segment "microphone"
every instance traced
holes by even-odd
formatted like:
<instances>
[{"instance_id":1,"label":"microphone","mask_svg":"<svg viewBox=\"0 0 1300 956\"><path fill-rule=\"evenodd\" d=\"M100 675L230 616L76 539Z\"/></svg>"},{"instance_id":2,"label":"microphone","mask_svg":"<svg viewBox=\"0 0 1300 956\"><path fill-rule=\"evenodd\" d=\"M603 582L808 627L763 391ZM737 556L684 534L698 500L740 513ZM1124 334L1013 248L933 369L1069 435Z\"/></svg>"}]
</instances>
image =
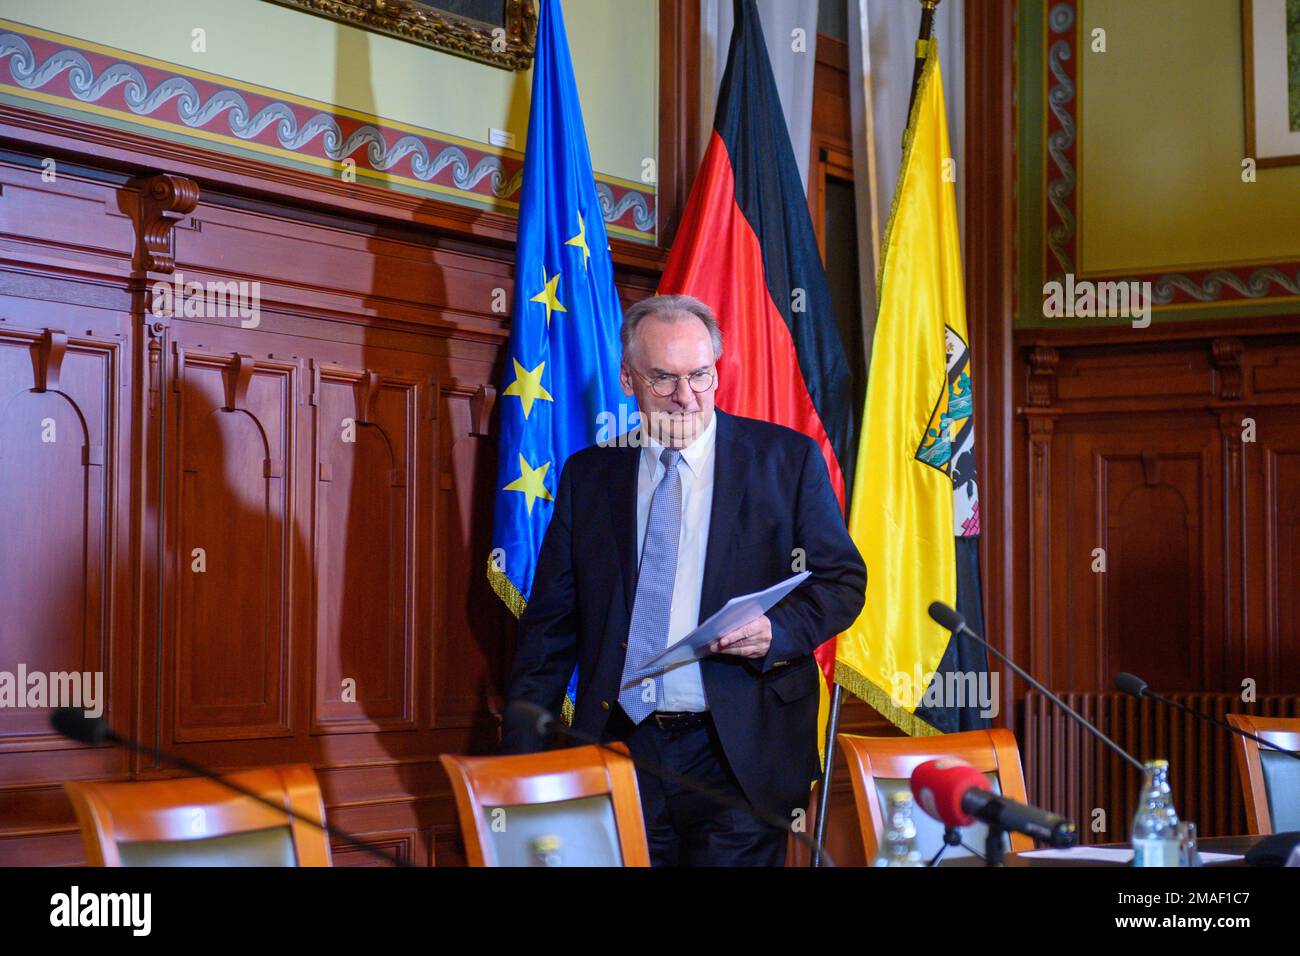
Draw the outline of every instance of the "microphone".
<instances>
[{"instance_id":1,"label":"microphone","mask_svg":"<svg viewBox=\"0 0 1300 956\"><path fill-rule=\"evenodd\" d=\"M923 762L912 772L911 789L917 802L927 814L953 830L979 820L998 830L1025 834L1054 848L1065 848L1075 845L1075 826L1064 818L993 792L989 779L969 764L948 757Z\"/></svg>"},{"instance_id":2,"label":"microphone","mask_svg":"<svg viewBox=\"0 0 1300 956\"><path fill-rule=\"evenodd\" d=\"M921 763L913 771L910 782L912 794L918 805L931 817L943 823L945 827L954 829L971 825L975 819L961 804L965 793L972 789L991 791L992 785L986 776L967 763L951 758L936 758Z\"/></svg>"},{"instance_id":3,"label":"microphone","mask_svg":"<svg viewBox=\"0 0 1300 956\"><path fill-rule=\"evenodd\" d=\"M120 742L104 718L100 717L93 718L86 716L83 711L76 708L60 708L51 716L51 723L54 730L63 736L78 742L92 746L97 746L107 742Z\"/></svg>"},{"instance_id":4,"label":"microphone","mask_svg":"<svg viewBox=\"0 0 1300 956\"><path fill-rule=\"evenodd\" d=\"M1117 689L1131 696L1139 698L1144 696L1148 688L1148 684L1137 676L1127 672L1122 672L1116 675L1114 682Z\"/></svg>"},{"instance_id":5,"label":"microphone","mask_svg":"<svg viewBox=\"0 0 1300 956\"><path fill-rule=\"evenodd\" d=\"M928 612L931 618L941 626L950 631L956 632L967 628L964 616L954 609L939 601L934 601L929 605Z\"/></svg>"},{"instance_id":6,"label":"microphone","mask_svg":"<svg viewBox=\"0 0 1300 956\"><path fill-rule=\"evenodd\" d=\"M139 753L151 755L218 784L226 789L239 794L319 829L329 837L335 835L350 845L400 867L414 866L408 862L338 828L333 828L218 775L211 771L182 757L157 749L144 746L131 739L118 735L103 717L88 717L78 708L59 708L51 715L51 726L59 734L79 743L95 746L111 743Z\"/></svg>"},{"instance_id":7,"label":"microphone","mask_svg":"<svg viewBox=\"0 0 1300 956\"><path fill-rule=\"evenodd\" d=\"M1146 697L1187 712L1200 719L1220 727L1240 736L1250 739L1265 747L1300 760L1300 752L1289 750L1263 738L1243 730L1181 702L1150 690L1149 685L1139 677L1127 672L1122 672L1115 677L1114 683L1117 689L1129 695L1140 699Z\"/></svg>"},{"instance_id":8,"label":"microphone","mask_svg":"<svg viewBox=\"0 0 1300 956\"><path fill-rule=\"evenodd\" d=\"M1113 751L1140 772L1145 773L1145 765L1107 736L1097 727L1064 702L1058 695L1049 690L1045 686L990 643L973 631L960 613L941 602L935 601L929 605L929 614L934 621L955 634L963 634L983 646L1029 684L1049 699Z\"/></svg>"},{"instance_id":9,"label":"microphone","mask_svg":"<svg viewBox=\"0 0 1300 956\"><path fill-rule=\"evenodd\" d=\"M836 866L824 847L793 827L789 821L688 778L669 768L617 750L595 736L578 731L556 718L552 712L530 701L518 699L509 702L503 715L503 724L513 730L541 736L555 732L568 739L614 753L623 758L630 759L636 768L706 797L726 807L749 813L772 826L791 834L815 855L820 853L830 867Z\"/></svg>"},{"instance_id":10,"label":"microphone","mask_svg":"<svg viewBox=\"0 0 1300 956\"><path fill-rule=\"evenodd\" d=\"M518 699L509 702L503 715L503 726L522 733L543 737L555 730L562 731L568 727L554 717L552 712L529 701Z\"/></svg>"}]
</instances>

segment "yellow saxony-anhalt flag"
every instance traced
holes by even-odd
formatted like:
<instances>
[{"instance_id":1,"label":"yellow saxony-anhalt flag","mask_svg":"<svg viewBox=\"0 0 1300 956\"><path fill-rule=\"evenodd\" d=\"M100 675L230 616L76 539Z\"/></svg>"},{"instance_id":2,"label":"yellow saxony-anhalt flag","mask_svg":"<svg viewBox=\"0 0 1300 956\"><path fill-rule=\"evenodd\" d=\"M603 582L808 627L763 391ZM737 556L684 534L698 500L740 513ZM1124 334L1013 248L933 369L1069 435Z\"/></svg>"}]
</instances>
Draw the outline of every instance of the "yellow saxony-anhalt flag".
<instances>
[{"instance_id":1,"label":"yellow saxony-anhalt flag","mask_svg":"<svg viewBox=\"0 0 1300 956\"><path fill-rule=\"evenodd\" d=\"M954 530L961 535L959 514L955 520L953 461L960 445L967 461L973 460L968 341L952 154L950 150L937 46L931 39L907 127L902 165L885 236L880 271L878 306L866 402L848 526L865 560L869 575L864 608L856 623L838 639L835 680L911 735L930 735L939 731L915 713L951 639L948 632L930 619L927 606L934 600L956 605L957 579ZM967 533L978 526L977 513L968 518Z\"/></svg>"}]
</instances>

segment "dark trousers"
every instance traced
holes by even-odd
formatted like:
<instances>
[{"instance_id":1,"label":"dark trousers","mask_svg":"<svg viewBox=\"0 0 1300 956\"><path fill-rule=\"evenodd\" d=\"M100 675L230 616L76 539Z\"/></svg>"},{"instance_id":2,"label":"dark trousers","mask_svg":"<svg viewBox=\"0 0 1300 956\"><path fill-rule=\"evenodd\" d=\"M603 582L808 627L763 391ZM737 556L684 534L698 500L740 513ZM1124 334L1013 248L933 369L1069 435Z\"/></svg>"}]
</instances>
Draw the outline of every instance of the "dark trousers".
<instances>
[{"instance_id":1,"label":"dark trousers","mask_svg":"<svg viewBox=\"0 0 1300 956\"><path fill-rule=\"evenodd\" d=\"M751 812L727 806L712 798L663 779L638 767L637 776L652 866L784 866L787 832L763 822ZM664 767L748 806L748 801L728 764L711 719L686 730L664 730L651 715L637 727L616 705L606 734L611 740L624 740L633 758Z\"/></svg>"}]
</instances>

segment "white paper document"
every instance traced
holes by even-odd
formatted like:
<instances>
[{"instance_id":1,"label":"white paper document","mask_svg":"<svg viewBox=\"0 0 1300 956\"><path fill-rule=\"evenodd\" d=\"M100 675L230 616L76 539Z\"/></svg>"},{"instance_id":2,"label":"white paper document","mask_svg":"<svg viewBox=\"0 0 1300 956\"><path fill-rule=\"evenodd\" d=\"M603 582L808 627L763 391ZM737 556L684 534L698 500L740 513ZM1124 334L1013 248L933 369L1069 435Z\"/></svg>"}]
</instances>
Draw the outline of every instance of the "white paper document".
<instances>
[{"instance_id":1,"label":"white paper document","mask_svg":"<svg viewBox=\"0 0 1300 956\"><path fill-rule=\"evenodd\" d=\"M1098 861L1122 864L1128 864L1133 859L1133 850L1129 848L1116 848L1083 846L1065 849L1041 849L1022 852L1020 856L1068 861ZM1199 855L1203 863L1208 864L1243 859L1243 855L1200 851Z\"/></svg>"},{"instance_id":2,"label":"white paper document","mask_svg":"<svg viewBox=\"0 0 1300 956\"><path fill-rule=\"evenodd\" d=\"M732 598L723 607L679 641L645 663L643 670L647 672L701 659L708 654L708 645L719 637L758 618L810 577L811 571L804 571L762 591Z\"/></svg>"}]
</instances>

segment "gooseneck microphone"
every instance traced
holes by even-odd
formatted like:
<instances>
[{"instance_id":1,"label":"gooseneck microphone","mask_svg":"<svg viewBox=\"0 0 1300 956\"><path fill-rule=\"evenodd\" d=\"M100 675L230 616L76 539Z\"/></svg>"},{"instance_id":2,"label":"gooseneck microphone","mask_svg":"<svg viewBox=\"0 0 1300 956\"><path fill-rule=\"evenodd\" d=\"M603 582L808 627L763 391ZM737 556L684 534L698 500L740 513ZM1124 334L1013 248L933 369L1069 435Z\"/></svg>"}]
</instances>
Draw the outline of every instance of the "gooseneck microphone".
<instances>
[{"instance_id":1,"label":"gooseneck microphone","mask_svg":"<svg viewBox=\"0 0 1300 956\"><path fill-rule=\"evenodd\" d=\"M911 790L918 805L930 816L951 829L968 826L977 819L999 830L1025 834L1053 848L1065 848L1075 845L1076 833L1074 824L1062 817L993 792L991 783L986 776L970 764L950 758L936 758L918 765L911 776Z\"/></svg>"},{"instance_id":2,"label":"gooseneck microphone","mask_svg":"<svg viewBox=\"0 0 1300 956\"><path fill-rule=\"evenodd\" d=\"M54 730L68 739L92 746L99 746L110 742L132 751L158 757L180 768L215 782L221 786L322 831L328 836L336 836L350 845L400 867L414 866L408 862L340 829L331 827L226 779L205 768L182 757L142 745L131 739L118 735L103 717L90 718L77 708L61 708L52 713L51 724Z\"/></svg>"},{"instance_id":3,"label":"gooseneck microphone","mask_svg":"<svg viewBox=\"0 0 1300 956\"><path fill-rule=\"evenodd\" d=\"M1145 773L1145 765L1121 747L1091 722L1086 719L1007 656L971 629L960 613L939 601L935 601L929 605L929 615L936 622L956 635L960 633L977 642L998 658L1024 680L1049 699L1113 751L1140 772Z\"/></svg>"},{"instance_id":4,"label":"gooseneck microphone","mask_svg":"<svg viewBox=\"0 0 1300 956\"><path fill-rule=\"evenodd\" d=\"M512 729L541 737L553 732L579 743L596 746L631 761L636 768L702 795L726 807L749 813L766 823L791 834L814 854L820 853L828 866L836 866L825 848L792 826L790 821L690 779L671 769L617 750L595 736L578 731L561 721L550 711L530 701L516 699L509 702L503 715L503 724Z\"/></svg>"},{"instance_id":5,"label":"gooseneck microphone","mask_svg":"<svg viewBox=\"0 0 1300 956\"><path fill-rule=\"evenodd\" d=\"M1233 726L1227 722L1200 711L1184 703L1152 691L1146 681L1137 676L1127 672L1121 672L1115 678L1114 682L1117 689L1136 698L1148 698L1184 711L1202 720L1254 741L1267 748L1300 760L1300 752L1289 750L1256 735Z\"/></svg>"}]
</instances>

